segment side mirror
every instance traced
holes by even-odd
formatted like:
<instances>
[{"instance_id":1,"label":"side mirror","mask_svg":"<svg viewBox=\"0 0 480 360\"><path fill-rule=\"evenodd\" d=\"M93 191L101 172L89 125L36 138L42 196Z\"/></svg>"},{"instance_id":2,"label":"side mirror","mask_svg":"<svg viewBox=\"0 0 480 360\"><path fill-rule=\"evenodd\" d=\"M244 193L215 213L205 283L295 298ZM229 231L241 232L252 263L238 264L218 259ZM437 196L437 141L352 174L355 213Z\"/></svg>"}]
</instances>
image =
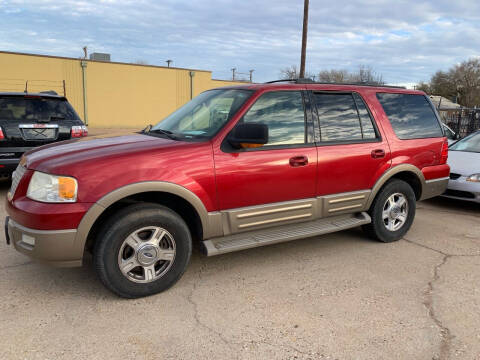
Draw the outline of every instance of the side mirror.
<instances>
[{"instance_id":1,"label":"side mirror","mask_svg":"<svg viewBox=\"0 0 480 360\"><path fill-rule=\"evenodd\" d=\"M250 148L259 147L267 143L268 143L268 126L264 124L254 123L240 123L242 124L237 124L230 134L228 140L233 147L238 148Z\"/></svg>"},{"instance_id":2,"label":"side mirror","mask_svg":"<svg viewBox=\"0 0 480 360\"><path fill-rule=\"evenodd\" d=\"M460 138L460 134L459 133L455 133L454 138L455 140L459 140Z\"/></svg>"}]
</instances>

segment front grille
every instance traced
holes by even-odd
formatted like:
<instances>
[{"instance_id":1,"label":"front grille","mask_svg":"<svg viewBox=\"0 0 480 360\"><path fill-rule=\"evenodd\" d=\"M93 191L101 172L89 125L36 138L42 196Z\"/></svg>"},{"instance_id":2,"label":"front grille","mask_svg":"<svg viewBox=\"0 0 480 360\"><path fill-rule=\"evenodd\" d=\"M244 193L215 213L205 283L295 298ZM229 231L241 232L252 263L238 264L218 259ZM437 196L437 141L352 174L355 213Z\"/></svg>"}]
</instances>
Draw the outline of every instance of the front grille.
<instances>
[{"instance_id":1,"label":"front grille","mask_svg":"<svg viewBox=\"0 0 480 360\"><path fill-rule=\"evenodd\" d=\"M465 191L447 189L444 194L448 196L450 196L462 198L474 199L475 198L475 194Z\"/></svg>"},{"instance_id":2,"label":"front grille","mask_svg":"<svg viewBox=\"0 0 480 360\"><path fill-rule=\"evenodd\" d=\"M455 180L456 180L461 177L461 174L454 173L450 173L450 179Z\"/></svg>"},{"instance_id":3,"label":"front grille","mask_svg":"<svg viewBox=\"0 0 480 360\"><path fill-rule=\"evenodd\" d=\"M10 195L13 199L13 197L14 196L19 183L26 171L26 167L22 166L23 165L18 165L15 171L13 172L12 177L12 182L10 190Z\"/></svg>"}]
</instances>

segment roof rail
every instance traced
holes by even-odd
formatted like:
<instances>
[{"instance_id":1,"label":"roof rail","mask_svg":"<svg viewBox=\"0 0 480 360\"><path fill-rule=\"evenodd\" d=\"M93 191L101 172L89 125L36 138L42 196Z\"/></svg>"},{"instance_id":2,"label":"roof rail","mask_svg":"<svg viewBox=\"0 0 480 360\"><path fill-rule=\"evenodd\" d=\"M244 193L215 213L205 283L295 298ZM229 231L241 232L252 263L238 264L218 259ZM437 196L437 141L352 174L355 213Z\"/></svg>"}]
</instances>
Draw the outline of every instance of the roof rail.
<instances>
[{"instance_id":1,"label":"roof rail","mask_svg":"<svg viewBox=\"0 0 480 360\"><path fill-rule=\"evenodd\" d=\"M269 81L265 82L265 84L275 83L282 82L296 82L296 79L279 79L281 80L277 80Z\"/></svg>"},{"instance_id":2,"label":"roof rail","mask_svg":"<svg viewBox=\"0 0 480 360\"><path fill-rule=\"evenodd\" d=\"M350 85L361 86L380 87L389 88L406 89L406 87L404 86L384 85L376 83L360 82L346 82L342 83L334 82L316 82L311 79L307 78L297 78L295 79L284 79L276 80L265 82L265 84L275 83L282 82L293 82L297 84L310 84L333 85Z\"/></svg>"}]
</instances>

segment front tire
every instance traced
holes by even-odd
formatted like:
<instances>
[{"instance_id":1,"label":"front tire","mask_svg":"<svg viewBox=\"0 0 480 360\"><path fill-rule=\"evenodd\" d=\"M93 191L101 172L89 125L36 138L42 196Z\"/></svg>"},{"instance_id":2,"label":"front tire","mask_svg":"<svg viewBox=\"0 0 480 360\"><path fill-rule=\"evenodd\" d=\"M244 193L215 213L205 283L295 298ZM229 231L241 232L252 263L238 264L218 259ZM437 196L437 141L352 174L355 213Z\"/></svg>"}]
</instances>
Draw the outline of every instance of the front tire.
<instances>
[{"instance_id":1,"label":"front tire","mask_svg":"<svg viewBox=\"0 0 480 360\"><path fill-rule=\"evenodd\" d=\"M192 241L188 227L184 221L177 213L161 205L141 203L129 206L121 210L110 218L102 227L95 244L93 262L99 278L106 287L119 296L127 298L135 298L152 295L166 290L178 281L183 274L189 262L192 249Z\"/></svg>"},{"instance_id":2,"label":"front tire","mask_svg":"<svg viewBox=\"0 0 480 360\"><path fill-rule=\"evenodd\" d=\"M368 212L373 222L362 227L366 234L373 239L387 243L399 240L408 232L414 220L416 209L416 200L414 191L408 183L398 179L394 179L389 181L379 192L373 202Z\"/></svg>"}]
</instances>

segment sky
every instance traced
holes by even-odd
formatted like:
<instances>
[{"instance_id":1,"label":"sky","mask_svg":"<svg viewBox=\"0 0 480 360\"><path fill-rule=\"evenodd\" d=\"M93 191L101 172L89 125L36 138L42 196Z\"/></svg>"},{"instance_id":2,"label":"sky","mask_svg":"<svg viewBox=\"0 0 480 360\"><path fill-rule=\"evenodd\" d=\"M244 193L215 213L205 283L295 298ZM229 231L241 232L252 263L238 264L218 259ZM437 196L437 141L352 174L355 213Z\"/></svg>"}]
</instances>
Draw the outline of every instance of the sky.
<instances>
[{"instance_id":1,"label":"sky","mask_svg":"<svg viewBox=\"0 0 480 360\"><path fill-rule=\"evenodd\" d=\"M279 78L280 69L299 64L303 15L303 0L135 0L100 0L96 1L52 0L0 0L0 50L72 57L82 57L84 45L91 52L106 52L111 54L112 61L145 63L164 66L167 59L172 59L175 67L212 70L214 79L231 79L231 68L237 68L237 72L245 73L254 68L254 81L261 82ZM480 57L480 0L403 1L399 0L310 0L310 7L307 52L307 71L314 73L328 69L343 69L354 71L361 65L372 67L389 84L412 85L421 81L428 81L437 70L445 70L462 61L474 57Z\"/></svg>"}]
</instances>

